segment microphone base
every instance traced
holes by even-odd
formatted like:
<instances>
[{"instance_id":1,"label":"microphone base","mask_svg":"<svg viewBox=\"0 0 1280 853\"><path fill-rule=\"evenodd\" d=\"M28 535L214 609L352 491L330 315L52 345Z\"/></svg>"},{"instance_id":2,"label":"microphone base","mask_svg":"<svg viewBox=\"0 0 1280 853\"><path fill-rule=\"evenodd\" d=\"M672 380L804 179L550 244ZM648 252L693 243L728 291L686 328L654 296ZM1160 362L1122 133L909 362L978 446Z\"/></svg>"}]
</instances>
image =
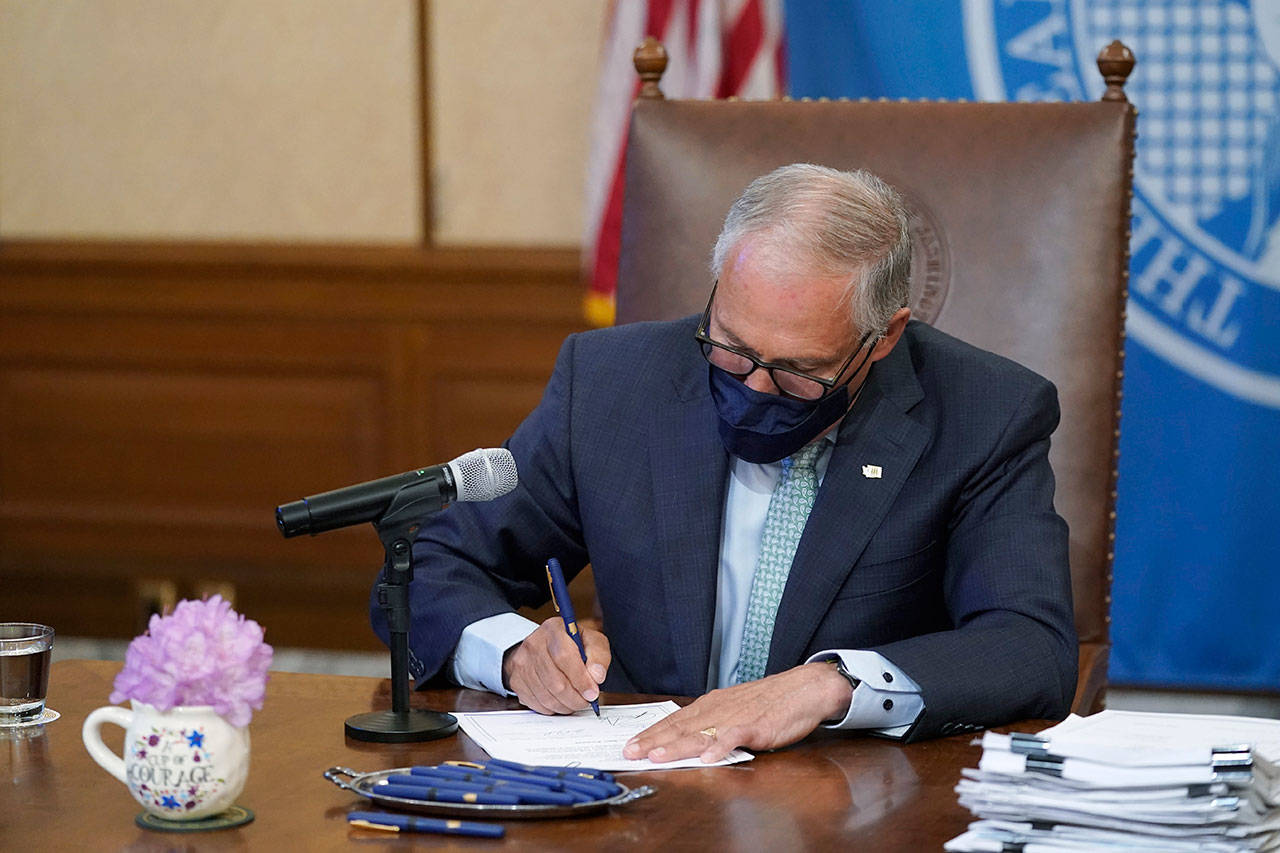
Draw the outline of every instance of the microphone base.
<instances>
[{"instance_id":1,"label":"microphone base","mask_svg":"<svg viewBox=\"0 0 1280 853\"><path fill-rule=\"evenodd\" d=\"M404 712L383 711L358 714L346 719L344 728L347 737L359 741L379 743L398 743L419 742L441 738L454 734L458 727L457 719L449 713L412 709Z\"/></svg>"}]
</instances>

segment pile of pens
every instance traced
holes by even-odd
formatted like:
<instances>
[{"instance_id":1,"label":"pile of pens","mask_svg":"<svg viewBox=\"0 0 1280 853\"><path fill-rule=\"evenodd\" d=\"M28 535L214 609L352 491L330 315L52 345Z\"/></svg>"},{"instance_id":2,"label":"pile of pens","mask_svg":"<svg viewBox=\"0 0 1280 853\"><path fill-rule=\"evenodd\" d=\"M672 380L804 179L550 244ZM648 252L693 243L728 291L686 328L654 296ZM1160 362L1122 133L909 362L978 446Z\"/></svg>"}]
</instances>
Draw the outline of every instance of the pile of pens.
<instances>
[{"instance_id":1,"label":"pile of pens","mask_svg":"<svg viewBox=\"0 0 1280 853\"><path fill-rule=\"evenodd\" d=\"M488 806L569 806L609 799L624 792L610 773L583 767L535 766L492 759L482 762L451 761L435 766L414 766L406 773L392 774L371 787L376 795L426 802ZM353 811L347 815L352 827L401 832L426 832L483 837L502 837L504 829L501 825L457 820L447 820L374 812Z\"/></svg>"},{"instance_id":2,"label":"pile of pens","mask_svg":"<svg viewBox=\"0 0 1280 853\"><path fill-rule=\"evenodd\" d=\"M611 798L623 790L609 773L588 768L570 767L533 766L492 759L480 763L456 761L434 766L415 766L406 774L392 774L372 787L376 794L413 800L484 805L523 805L568 806Z\"/></svg>"}]
</instances>

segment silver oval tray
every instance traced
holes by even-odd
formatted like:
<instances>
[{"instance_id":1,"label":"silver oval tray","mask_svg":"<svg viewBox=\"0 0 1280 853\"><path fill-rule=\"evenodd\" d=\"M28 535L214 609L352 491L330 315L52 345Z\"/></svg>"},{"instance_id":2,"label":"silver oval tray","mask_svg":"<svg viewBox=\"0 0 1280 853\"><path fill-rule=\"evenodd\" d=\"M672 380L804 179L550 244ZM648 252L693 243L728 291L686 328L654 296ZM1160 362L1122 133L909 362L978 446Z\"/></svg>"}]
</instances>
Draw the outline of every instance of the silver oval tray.
<instances>
[{"instance_id":1,"label":"silver oval tray","mask_svg":"<svg viewBox=\"0 0 1280 853\"><path fill-rule=\"evenodd\" d=\"M388 809L431 815L445 815L461 817L480 816L505 819L530 819L579 816L597 813L611 807L625 804L652 795L656 789L648 785L632 789L618 782L623 791L613 797L565 806L535 804L501 805L435 802L410 799L380 794L375 789L376 784L392 775L409 774L412 768L400 768L364 773L344 767L331 767L323 773L325 778L340 788L369 799L374 803Z\"/></svg>"}]
</instances>

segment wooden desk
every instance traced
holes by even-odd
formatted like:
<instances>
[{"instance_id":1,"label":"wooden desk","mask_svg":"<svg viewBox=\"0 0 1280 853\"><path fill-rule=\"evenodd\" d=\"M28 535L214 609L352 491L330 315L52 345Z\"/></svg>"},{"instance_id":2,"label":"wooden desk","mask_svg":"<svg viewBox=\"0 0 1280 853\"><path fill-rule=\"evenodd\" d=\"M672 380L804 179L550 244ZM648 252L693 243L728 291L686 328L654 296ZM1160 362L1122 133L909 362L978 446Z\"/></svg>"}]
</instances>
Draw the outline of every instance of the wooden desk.
<instances>
[{"instance_id":1,"label":"wooden desk","mask_svg":"<svg viewBox=\"0 0 1280 853\"><path fill-rule=\"evenodd\" d=\"M657 794L597 816L543 821L508 821L505 840L489 840L426 835L401 837L347 828L345 814L368 803L334 786L320 776L327 767L341 765L364 771L485 756L464 734L422 744L380 746L345 740L342 723L352 713L389 707L389 680L280 673L271 676L265 705L251 723L252 769L240 803L256 812L256 821L239 829L188 835L144 831L132 823L139 807L125 788L92 762L81 743L81 727L88 712L106 703L119 663L65 660L52 666L48 705L63 714L39 736L19 739L0 734L0 849L17 851L63 849L150 851L173 850L376 850L428 846L450 849L594 850L937 850L966 826L969 814L958 806L953 789L962 767L976 765L980 751L968 735L903 746L868 737L818 734L790 748L733 767L626 774L627 785L653 784ZM516 707L512 701L464 689L414 693L414 704L441 710L486 710ZM108 744L118 751L123 731L104 726ZM608 702L637 701L642 697L605 695Z\"/></svg>"}]
</instances>

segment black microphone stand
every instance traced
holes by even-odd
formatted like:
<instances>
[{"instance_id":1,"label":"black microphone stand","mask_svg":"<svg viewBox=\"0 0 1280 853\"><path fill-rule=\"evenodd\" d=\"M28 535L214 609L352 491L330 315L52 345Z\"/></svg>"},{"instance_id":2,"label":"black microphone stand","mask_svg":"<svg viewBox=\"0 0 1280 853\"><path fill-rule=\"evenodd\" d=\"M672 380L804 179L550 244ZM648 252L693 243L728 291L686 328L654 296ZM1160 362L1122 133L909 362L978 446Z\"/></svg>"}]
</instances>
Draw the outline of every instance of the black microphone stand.
<instances>
[{"instance_id":1,"label":"black microphone stand","mask_svg":"<svg viewBox=\"0 0 1280 853\"><path fill-rule=\"evenodd\" d=\"M411 542L425 516L441 510L447 503L438 477L405 485L398 491L381 518L373 523L385 548L386 561L382 580L377 587L379 605L387 614L391 668L391 710L358 714L345 720L345 734L355 740L384 743L416 742L440 738L454 733L458 726L456 718L446 713L410 708L408 676L409 585L413 576L411 561Z\"/></svg>"}]
</instances>

